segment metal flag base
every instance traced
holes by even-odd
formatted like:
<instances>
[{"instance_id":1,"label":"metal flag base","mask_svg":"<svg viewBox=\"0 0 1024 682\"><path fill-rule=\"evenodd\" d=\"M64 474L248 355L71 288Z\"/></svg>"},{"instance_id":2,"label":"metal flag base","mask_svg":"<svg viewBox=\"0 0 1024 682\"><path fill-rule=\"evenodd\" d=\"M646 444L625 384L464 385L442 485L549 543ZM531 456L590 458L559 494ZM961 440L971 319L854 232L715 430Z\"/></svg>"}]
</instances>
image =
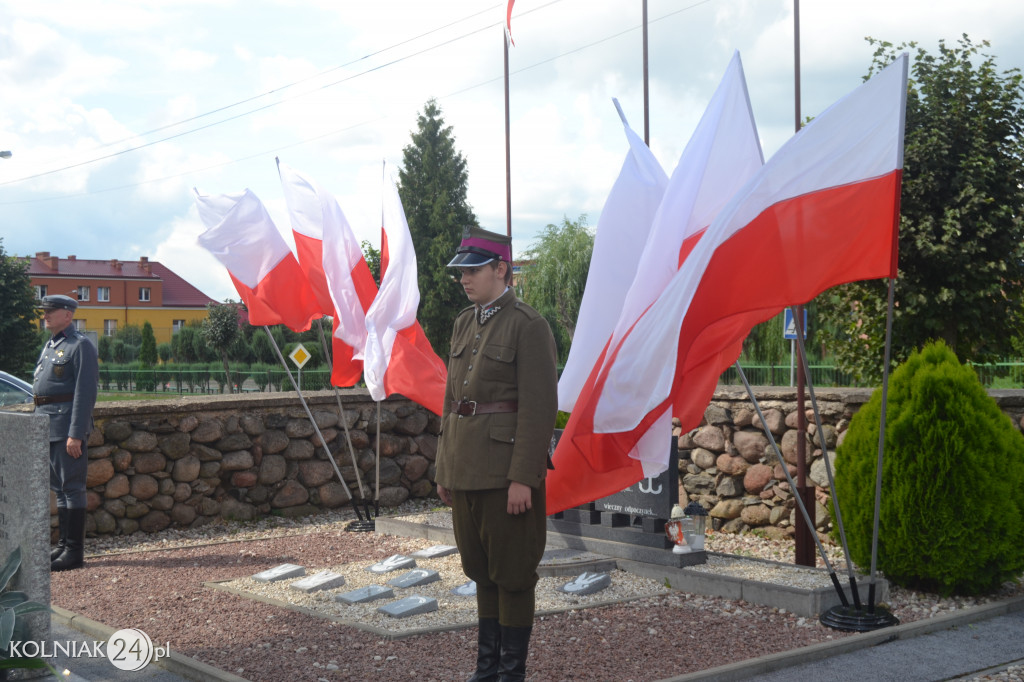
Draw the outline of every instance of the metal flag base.
<instances>
[{"instance_id":1,"label":"metal flag base","mask_svg":"<svg viewBox=\"0 0 1024 682\"><path fill-rule=\"evenodd\" d=\"M351 522L345 526L344 530L348 532L375 532L375 519L379 514L379 501L374 501L372 508L373 512L371 515L371 505L369 501L362 502L365 518L359 515L357 506L357 520ZM353 501L354 508L358 504Z\"/></svg>"},{"instance_id":2,"label":"metal flag base","mask_svg":"<svg viewBox=\"0 0 1024 682\"><path fill-rule=\"evenodd\" d=\"M821 615L820 622L824 625L840 630L858 632L867 632L899 624L899 620L889 610L879 606L872 607L874 608L838 605L829 609Z\"/></svg>"}]
</instances>

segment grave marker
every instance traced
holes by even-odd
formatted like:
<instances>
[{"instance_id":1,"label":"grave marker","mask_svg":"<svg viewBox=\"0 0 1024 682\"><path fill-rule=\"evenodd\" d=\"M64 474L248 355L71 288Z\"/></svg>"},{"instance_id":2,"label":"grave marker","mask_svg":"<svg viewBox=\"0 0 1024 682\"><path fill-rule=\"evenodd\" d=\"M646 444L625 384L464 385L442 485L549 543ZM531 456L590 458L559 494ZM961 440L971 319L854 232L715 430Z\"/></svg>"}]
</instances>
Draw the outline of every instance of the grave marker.
<instances>
[{"instance_id":1,"label":"grave marker","mask_svg":"<svg viewBox=\"0 0 1024 682\"><path fill-rule=\"evenodd\" d=\"M417 565L414 558L396 554L382 561L367 567L365 570L372 573L381 574L407 568L413 568Z\"/></svg>"},{"instance_id":2,"label":"grave marker","mask_svg":"<svg viewBox=\"0 0 1024 682\"><path fill-rule=\"evenodd\" d=\"M332 589L345 585L345 580L342 575L329 571L322 571L291 584L288 587L307 593Z\"/></svg>"},{"instance_id":3,"label":"grave marker","mask_svg":"<svg viewBox=\"0 0 1024 682\"><path fill-rule=\"evenodd\" d=\"M253 575L252 579L262 582L273 582L291 578L300 577L305 575L305 571L304 567L288 563L280 565Z\"/></svg>"},{"instance_id":4,"label":"grave marker","mask_svg":"<svg viewBox=\"0 0 1024 682\"><path fill-rule=\"evenodd\" d=\"M387 582L388 585L402 589L406 589L431 583L440 580L440 576L437 570L423 569L415 569L395 578Z\"/></svg>"},{"instance_id":5,"label":"grave marker","mask_svg":"<svg viewBox=\"0 0 1024 682\"><path fill-rule=\"evenodd\" d=\"M415 595L378 607L377 612L382 613L395 618L403 618L420 614L433 612L438 610L438 603L436 599Z\"/></svg>"},{"instance_id":6,"label":"grave marker","mask_svg":"<svg viewBox=\"0 0 1024 682\"><path fill-rule=\"evenodd\" d=\"M583 596L593 594L607 588L611 583L611 577L609 573L591 573L585 572L572 581L560 587L560 591L578 596Z\"/></svg>"},{"instance_id":7,"label":"grave marker","mask_svg":"<svg viewBox=\"0 0 1024 682\"><path fill-rule=\"evenodd\" d=\"M341 594L336 595L335 600L347 604L357 604L370 602L380 599L391 598L395 595L392 589L377 585L372 585Z\"/></svg>"}]
</instances>

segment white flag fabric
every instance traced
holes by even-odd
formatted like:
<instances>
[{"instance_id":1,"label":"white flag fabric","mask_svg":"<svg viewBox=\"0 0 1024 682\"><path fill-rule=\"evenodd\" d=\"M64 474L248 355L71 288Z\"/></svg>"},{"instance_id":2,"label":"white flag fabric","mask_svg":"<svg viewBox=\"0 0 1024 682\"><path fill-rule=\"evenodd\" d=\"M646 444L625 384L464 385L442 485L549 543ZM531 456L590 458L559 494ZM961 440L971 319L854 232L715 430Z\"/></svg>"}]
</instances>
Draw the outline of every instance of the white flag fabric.
<instances>
[{"instance_id":1,"label":"white flag fabric","mask_svg":"<svg viewBox=\"0 0 1024 682\"><path fill-rule=\"evenodd\" d=\"M638 262L649 235L652 222L668 183L668 177L648 147L628 125L623 125L629 148L618 176L603 207L596 230L593 252L572 345L558 384L559 410L571 412L588 375L599 358L616 324L628 290L624 283L632 282L636 275Z\"/></svg>"}]
</instances>

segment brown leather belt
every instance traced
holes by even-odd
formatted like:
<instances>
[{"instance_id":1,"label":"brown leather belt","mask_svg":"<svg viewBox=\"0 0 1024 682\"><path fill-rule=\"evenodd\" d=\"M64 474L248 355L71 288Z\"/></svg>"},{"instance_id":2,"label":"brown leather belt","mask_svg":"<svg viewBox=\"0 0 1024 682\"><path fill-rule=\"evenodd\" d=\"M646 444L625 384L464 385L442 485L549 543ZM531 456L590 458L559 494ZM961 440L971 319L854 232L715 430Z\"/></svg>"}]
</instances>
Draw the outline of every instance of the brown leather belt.
<instances>
[{"instance_id":1,"label":"brown leather belt","mask_svg":"<svg viewBox=\"0 0 1024 682\"><path fill-rule=\"evenodd\" d=\"M453 400L450 404L451 413L452 412L462 416L469 416L481 414L504 413L516 412L518 409L518 401L501 401L485 403L481 403L474 401L461 400L457 402Z\"/></svg>"},{"instance_id":2,"label":"brown leather belt","mask_svg":"<svg viewBox=\"0 0 1024 682\"><path fill-rule=\"evenodd\" d=\"M54 403L69 402L74 400L74 393L69 394L63 394L48 396L41 396L37 395L33 396L34 404L38 406Z\"/></svg>"}]
</instances>

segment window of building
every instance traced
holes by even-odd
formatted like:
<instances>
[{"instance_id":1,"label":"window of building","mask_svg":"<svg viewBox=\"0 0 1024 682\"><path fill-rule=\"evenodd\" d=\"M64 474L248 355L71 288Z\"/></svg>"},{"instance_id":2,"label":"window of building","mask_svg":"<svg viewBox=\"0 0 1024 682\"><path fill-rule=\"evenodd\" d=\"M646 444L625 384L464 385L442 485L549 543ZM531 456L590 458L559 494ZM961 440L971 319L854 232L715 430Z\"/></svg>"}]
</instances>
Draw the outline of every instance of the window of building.
<instances>
[{"instance_id":1,"label":"window of building","mask_svg":"<svg viewBox=\"0 0 1024 682\"><path fill-rule=\"evenodd\" d=\"M139 287L139 301L144 302L150 301L151 291L150 287Z\"/></svg>"},{"instance_id":2,"label":"window of building","mask_svg":"<svg viewBox=\"0 0 1024 682\"><path fill-rule=\"evenodd\" d=\"M90 286L78 286L77 291L78 301L90 301Z\"/></svg>"},{"instance_id":3,"label":"window of building","mask_svg":"<svg viewBox=\"0 0 1024 682\"><path fill-rule=\"evenodd\" d=\"M47 285L35 285L35 294L37 299L41 299L47 295Z\"/></svg>"},{"instance_id":4,"label":"window of building","mask_svg":"<svg viewBox=\"0 0 1024 682\"><path fill-rule=\"evenodd\" d=\"M85 326L85 320L79 319L73 319L74 328L80 332L84 332L86 327Z\"/></svg>"},{"instance_id":5,"label":"window of building","mask_svg":"<svg viewBox=\"0 0 1024 682\"><path fill-rule=\"evenodd\" d=\"M101 302L110 302L110 287L97 287L97 300Z\"/></svg>"},{"instance_id":6,"label":"window of building","mask_svg":"<svg viewBox=\"0 0 1024 682\"><path fill-rule=\"evenodd\" d=\"M186 321L182 319L178 320L172 320L172 334L175 334L185 327Z\"/></svg>"},{"instance_id":7,"label":"window of building","mask_svg":"<svg viewBox=\"0 0 1024 682\"><path fill-rule=\"evenodd\" d=\"M117 328L117 320L113 319L104 320L104 336L114 336L116 332Z\"/></svg>"}]
</instances>

